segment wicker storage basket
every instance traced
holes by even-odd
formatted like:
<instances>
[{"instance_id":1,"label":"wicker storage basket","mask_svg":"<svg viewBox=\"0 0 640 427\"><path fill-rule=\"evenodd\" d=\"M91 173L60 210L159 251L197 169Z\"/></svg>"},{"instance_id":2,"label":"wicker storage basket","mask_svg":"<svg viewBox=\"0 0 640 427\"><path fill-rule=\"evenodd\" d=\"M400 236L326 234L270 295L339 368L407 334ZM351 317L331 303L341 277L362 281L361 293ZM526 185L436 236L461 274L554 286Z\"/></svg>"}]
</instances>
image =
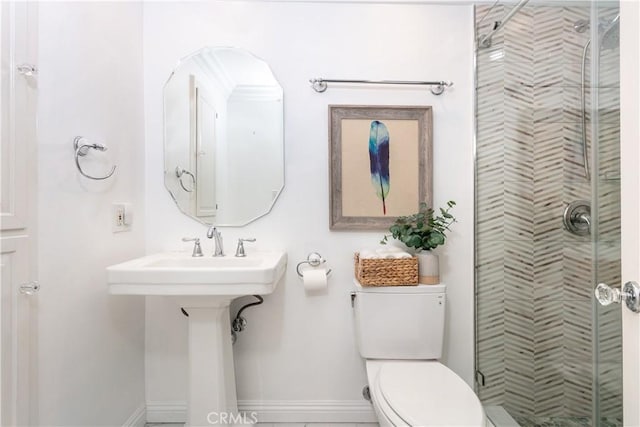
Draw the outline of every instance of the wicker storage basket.
<instances>
[{"instance_id":1,"label":"wicker storage basket","mask_svg":"<svg viewBox=\"0 0 640 427\"><path fill-rule=\"evenodd\" d=\"M355 253L355 276L362 286L413 286L418 284L418 262L417 257L394 259L360 259L359 253Z\"/></svg>"}]
</instances>

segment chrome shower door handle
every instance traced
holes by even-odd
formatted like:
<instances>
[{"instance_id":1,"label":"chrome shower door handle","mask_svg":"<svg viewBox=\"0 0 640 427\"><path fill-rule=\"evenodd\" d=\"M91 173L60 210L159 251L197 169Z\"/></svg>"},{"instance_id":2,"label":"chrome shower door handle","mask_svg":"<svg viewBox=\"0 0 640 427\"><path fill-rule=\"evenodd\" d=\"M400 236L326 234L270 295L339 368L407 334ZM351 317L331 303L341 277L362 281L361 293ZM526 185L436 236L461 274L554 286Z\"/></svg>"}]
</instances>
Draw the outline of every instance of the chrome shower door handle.
<instances>
[{"instance_id":1,"label":"chrome shower door handle","mask_svg":"<svg viewBox=\"0 0 640 427\"><path fill-rule=\"evenodd\" d=\"M628 309L636 313L640 313L640 286L635 281L630 281L625 283L622 289L611 287L603 283L598 284L594 292L596 298L601 305L607 306L613 303L621 304L623 300Z\"/></svg>"}]
</instances>

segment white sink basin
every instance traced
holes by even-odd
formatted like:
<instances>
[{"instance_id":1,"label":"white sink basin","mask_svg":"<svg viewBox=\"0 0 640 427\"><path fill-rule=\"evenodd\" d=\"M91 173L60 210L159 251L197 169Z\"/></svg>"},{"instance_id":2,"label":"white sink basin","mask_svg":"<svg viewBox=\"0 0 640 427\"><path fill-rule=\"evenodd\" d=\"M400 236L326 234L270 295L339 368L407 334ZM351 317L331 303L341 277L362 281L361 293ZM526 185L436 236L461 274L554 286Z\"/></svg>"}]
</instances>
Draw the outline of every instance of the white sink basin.
<instances>
[{"instance_id":1,"label":"white sink basin","mask_svg":"<svg viewBox=\"0 0 640 427\"><path fill-rule=\"evenodd\" d=\"M286 253L277 251L253 252L242 258L232 256L218 257L192 257L190 253L180 252L167 252L146 256L108 267L107 278L110 293L118 295L196 296L238 296L258 294L269 294L273 292L286 267L287 258Z\"/></svg>"},{"instance_id":2,"label":"white sink basin","mask_svg":"<svg viewBox=\"0 0 640 427\"><path fill-rule=\"evenodd\" d=\"M233 256L219 257L206 256L195 258L190 253L169 252L150 255L108 267L106 275L110 294L121 295L169 296L188 314L189 356L187 426L205 426L211 424L209 416L213 414L238 414L233 359L229 306L232 300L240 296L269 294L274 291L286 268L287 256L284 252L264 252L252 251L245 258L238 258Z\"/></svg>"}]
</instances>

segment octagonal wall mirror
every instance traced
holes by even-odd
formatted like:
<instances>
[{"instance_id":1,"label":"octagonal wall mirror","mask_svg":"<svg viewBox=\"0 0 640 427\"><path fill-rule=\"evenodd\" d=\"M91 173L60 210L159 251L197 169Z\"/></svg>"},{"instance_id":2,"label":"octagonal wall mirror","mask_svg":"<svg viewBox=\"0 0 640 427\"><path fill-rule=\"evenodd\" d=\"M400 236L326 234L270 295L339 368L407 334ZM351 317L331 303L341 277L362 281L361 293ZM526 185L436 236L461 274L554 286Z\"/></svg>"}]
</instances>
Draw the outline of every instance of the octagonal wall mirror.
<instances>
[{"instance_id":1,"label":"octagonal wall mirror","mask_svg":"<svg viewBox=\"0 0 640 427\"><path fill-rule=\"evenodd\" d=\"M270 212L284 185L283 96L283 92L267 63L244 50L236 48L214 48L208 47L184 58L170 76L164 88L164 179L165 185L179 209L188 216L207 225L234 226L245 225Z\"/></svg>"}]
</instances>

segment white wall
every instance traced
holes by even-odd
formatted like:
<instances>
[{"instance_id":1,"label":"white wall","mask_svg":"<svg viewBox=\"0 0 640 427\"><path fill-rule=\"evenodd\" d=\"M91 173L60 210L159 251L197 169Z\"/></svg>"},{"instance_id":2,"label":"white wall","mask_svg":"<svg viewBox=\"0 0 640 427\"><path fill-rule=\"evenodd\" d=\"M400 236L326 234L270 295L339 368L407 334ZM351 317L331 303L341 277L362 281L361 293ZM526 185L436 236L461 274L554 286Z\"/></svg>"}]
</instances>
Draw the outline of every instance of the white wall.
<instances>
[{"instance_id":1,"label":"white wall","mask_svg":"<svg viewBox=\"0 0 640 427\"><path fill-rule=\"evenodd\" d=\"M143 204L144 154L141 22L142 5L129 3L40 3L39 14L39 67L38 146L39 165L38 204L39 279L42 286L39 296L39 352L38 356L39 394L39 426L75 426L122 425L144 402L144 300L137 298L114 297L107 294L105 266L144 254L144 217ZM105 182L90 182L77 174L73 158L72 140L78 134L110 147L106 153L89 155L84 164L89 171L98 174L106 170L112 162L119 165L115 177ZM136 212L133 231L114 235L111 230L111 203L115 201L131 202Z\"/></svg>"},{"instance_id":2,"label":"white wall","mask_svg":"<svg viewBox=\"0 0 640 427\"><path fill-rule=\"evenodd\" d=\"M223 229L227 252L233 251L237 237L255 237L259 240L246 248L284 248L290 256L285 279L263 305L245 312L249 325L234 347L239 399L264 402L327 401L361 402L360 391L366 383L365 370L355 348L349 292L352 288L354 250L377 244L383 232L330 232L327 224L329 211L327 109L328 104L383 105L432 105L434 114L434 204L439 207L451 198L459 202L454 212L459 221L441 254L442 280L449 285L445 362L471 384L473 375L473 58L473 7L457 5L241 2L224 1L204 3L145 3L144 8L144 62L146 153L147 253L176 248L191 249L179 239L184 236L204 236L205 228L179 213L164 188L162 177L162 86L178 59L204 46L234 46L247 49L268 62L285 91L285 190L269 215L246 227ZM159 408L169 403L183 404L186 397L186 320L172 302L151 297L147 300L146 367L147 402ZM439 98L424 89L390 87L332 87L324 94L316 94L309 86L307 79L320 76L338 78L399 79L443 79L455 81L455 86ZM294 267L312 251L320 251L333 271L327 296L306 297ZM211 242L204 241L204 251L211 253Z\"/></svg>"}]
</instances>

